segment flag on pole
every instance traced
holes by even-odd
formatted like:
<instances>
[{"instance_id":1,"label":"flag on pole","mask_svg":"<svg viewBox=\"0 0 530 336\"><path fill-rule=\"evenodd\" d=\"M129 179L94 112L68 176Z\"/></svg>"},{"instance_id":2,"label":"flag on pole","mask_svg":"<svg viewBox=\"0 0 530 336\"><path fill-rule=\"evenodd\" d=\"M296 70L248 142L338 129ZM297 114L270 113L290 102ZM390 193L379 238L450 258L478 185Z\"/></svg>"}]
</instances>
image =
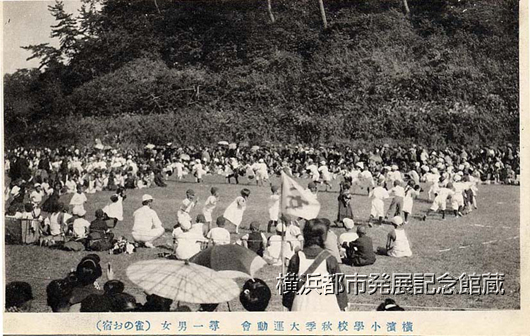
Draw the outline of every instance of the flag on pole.
<instances>
[{"instance_id":1,"label":"flag on pole","mask_svg":"<svg viewBox=\"0 0 530 336\"><path fill-rule=\"evenodd\" d=\"M300 217L309 220L317 217L320 209L320 204L317 199L301 186L292 178L287 175L283 170L281 176L282 189L281 194L281 210L283 214L289 215L295 217Z\"/></svg>"}]
</instances>

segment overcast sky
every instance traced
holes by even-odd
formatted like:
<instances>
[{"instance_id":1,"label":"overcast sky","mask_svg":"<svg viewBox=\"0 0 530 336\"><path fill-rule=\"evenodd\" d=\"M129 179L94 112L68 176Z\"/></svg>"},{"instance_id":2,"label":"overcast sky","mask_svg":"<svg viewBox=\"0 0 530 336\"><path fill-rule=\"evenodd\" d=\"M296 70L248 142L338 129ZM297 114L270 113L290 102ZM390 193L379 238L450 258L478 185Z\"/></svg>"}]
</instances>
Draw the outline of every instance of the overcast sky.
<instances>
[{"instance_id":1,"label":"overcast sky","mask_svg":"<svg viewBox=\"0 0 530 336\"><path fill-rule=\"evenodd\" d=\"M56 23L48 10L48 6L54 4L54 1L6 1L2 1L3 11L3 69L4 73L12 73L18 69L25 68L38 67L40 61L36 60L26 61L27 58L31 56L30 52L20 48L22 46L44 43L48 42L55 46L59 45L57 39L50 39L51 25ZM80 0L68 0L64 1L66 12L77 14L80 5Z\"/></svg>"}]
</instances>

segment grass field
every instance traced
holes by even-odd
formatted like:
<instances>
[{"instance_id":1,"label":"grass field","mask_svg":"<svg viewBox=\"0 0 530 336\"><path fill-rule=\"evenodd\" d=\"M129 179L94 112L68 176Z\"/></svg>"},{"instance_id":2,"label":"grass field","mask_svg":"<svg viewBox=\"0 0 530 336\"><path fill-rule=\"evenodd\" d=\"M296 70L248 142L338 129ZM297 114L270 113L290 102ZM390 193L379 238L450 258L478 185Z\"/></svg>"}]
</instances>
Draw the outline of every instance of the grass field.
<instances>
[{"instance_id":1,"label":"grass field","mask_svg":"<svg viewBox=\"0 0 530 336\"><path fill-rule=\"evenodd\" d=\"M430 206L425 192L415 201L413 217L406 228L413 252L413 257L397 259L379 255L375 265L360 268L341 265L342 271L347 274L369 275L373 273L433 273L437 278L447 272L456 278L463 273L505 273L504 295L471 295L467 294L443 295L414 295L410 294L390 295L400 304L410 310L445 310L476 309L487 310L520 308L520 295L519 188L511 186L479 185L478 202L479 209L463 218L456 219L450 214L445 222L434 216L423 223L419 218ZM127 198L124 202L124 221L115 230L116 237L122 235L131 239L132 212L140 206L142 194L149 193L155 198L154 207L166 228L166 235L155 243L161 245L171 241L171 231L176 219L177 209L188 188L193 188L202 202L192 214L193 218L202 208L202 204L209 194L210 186L220 186L220 200L213 216L219 216L245 185L227 185L221 176L207 176L203 184L194 184L191 180L180 182L168 180L168 187L127 191ZM87 252L68 252L35 246L8 245L5 250L6 256L6 281L27 281L32 285L35 297L33 311L47 312L45 288L51 280L64 277ZM167 248L159 247L155 249L140 249L132 255L111 255L99 252L103 265L110 261L118 278L125 283L127 292L136 296L139 302L144 302L144 293L128 280L125 273L128 265L136 261L157 258L158 252L167 252ZM268 220L267 201L270 191L268 187L261 188L250 185L251 194L244 217L245 226L253 220L261 221L264 231ZM268 308L271 311L281 311L281 298L275 289L277 283L275 279L281 271L280 267L265 266L256 276L266 280L274 294ZM321 207L320 216L335 219L337 211L338 181L334 181L334 192L319 192ZM387 297L378 293L372 294L348 295L353 310L372 310ZM356 222L366 221L369 217L370 203L365 191L359 190L354 197ZM97 194L87 195L88 202L85 208L88 212L87 220L92 220L95 209L105 206L112 192L102 192ZM371 228L368 233L374 242L374 248L385 245L389 224ZM230 303L231 311L244 310L236 298ZM228 305L221 305L217 310L226 311ZM67 204L71 195L63 196L63 201ZM345 231L341 228L332 228L338 234ZM274 177L272 182L279 184L279 179ZM301 184L306 185L308 180L301 180ZM249 231L242 229L240 236ZM233 242L238 236L232 233ZM101 282L107 281L103 276Z\"/></svg>"}]
</instances>

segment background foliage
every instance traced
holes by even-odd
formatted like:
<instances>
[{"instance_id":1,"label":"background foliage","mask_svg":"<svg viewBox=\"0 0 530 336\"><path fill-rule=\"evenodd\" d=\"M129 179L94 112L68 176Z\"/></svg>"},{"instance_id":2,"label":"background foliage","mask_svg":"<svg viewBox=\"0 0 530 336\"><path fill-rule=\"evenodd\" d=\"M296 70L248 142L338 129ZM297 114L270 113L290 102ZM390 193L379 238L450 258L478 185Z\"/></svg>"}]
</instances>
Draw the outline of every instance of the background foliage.
<instances>
[{"instance_id":1,"label":"background foliage","mask_svg":"<svg viewBox=\"0 0 530 336\"><path fill-rule=\"evenodd\" d=\"M205 144L220 140L260 143L264 141L319 143L350 142L374 143L391 140L432 145L519 142L518 62L518 0L409 0L410 15L404 13L401 0L344 0L324 1L330 27L323 30L317 2L312 0L271 0L276 22L270 21L264 0L191 2L167 1L84 0L83 8L76 15L65 12L60 1L49 9L58 22L51 29L52 36L61 40L58 49L45 44L25 47L41 60L41 69L23 69L4 76L6 146L80 144L92 142L95 138L132 144L175 142L190 144Z\"/></svg>"}]
</instances>

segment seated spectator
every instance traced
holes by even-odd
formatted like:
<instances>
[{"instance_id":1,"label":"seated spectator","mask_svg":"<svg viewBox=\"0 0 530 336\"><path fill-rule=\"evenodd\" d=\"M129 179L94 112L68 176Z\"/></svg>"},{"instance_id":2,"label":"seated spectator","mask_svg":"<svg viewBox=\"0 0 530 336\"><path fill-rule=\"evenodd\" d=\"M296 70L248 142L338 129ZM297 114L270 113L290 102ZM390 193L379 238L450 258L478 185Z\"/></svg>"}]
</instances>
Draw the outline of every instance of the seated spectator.
<instances>
[{"instance_id":1,"label":"seated spectator","mask_svg":"<svg viewBox=\"0 0 530 336\"><path fill-rule=\"evenodd\" d=\"M384 303L382 303L377 307L376 311L405 311L405 309L401 307L392 299L385 299Z\"/></svg>"},{"instance_id":2,"label":"seated spectator","mask_svg":"<svg viewBox=\"0 0 530 336\"><path fill-rule=\"evenodd\" d=\"M65 212L65 208L64 203L60 202L57 206L55 210L45 221L45 225L44 232L50 235L54 238L60 238L68 233L68 228L67 221L73 216Z\"/></svg>"},{"instance_id":3,"label":"seated spectator","mask_svg":"<svg viewBox=\"0 0 530 336\"><path fill-rule=\"evenodd\" d=\"M395 216L392 220L392 225L395 227L392 231L388 233L386 252L387 255L393 257L408 257L412 256L412 252L410 246L406 233L403 227L403 219L399 216Z\"/></svg>"},{"instance_id":4,"label":"seated spectator","mask_svg":"<svg viewBox=\"0 0 530 336\"><path fill-rule=\"evenodd\" d=\"M180 225L182 232L178 233L174 236L174 249L176 258L180 260L184 260L189 259L201 251L201 243L206 240L202 235L202 228L198 235L195 231L191 231L191 227L190 223L186 221Z\"/></svg>"},{"instance_id":5,"label":"seated spectator","mask_svg":"<svg viewBox=\"0 0 530 336\"><path fill-rule=\"evenodd\" d=\"M161 297L157 295L153 294L146 296L146 302L143 306L141 310L144 312L166 312L170 311L170 308L173 302L173 300Z\"/></svg>"},{"instance_id":6,"label":"seated spectator","mask_svg":"<svg viewBox=\"0 0 530 336\"><path fill-rule=\"evenodd\" d=\"M352 262L354 266L363 266L370 265L375 263L376 259L371 238L366 235L367 228L363 224L357 228L357 234L359 238L354 241L349 243L347 250L347 258Z\"/></svg>"},{"instance_id":7,"label":"seated spectator","mask_svg":"<svg viewBox=\"0 0 530 336\"><path fill-rule=\"evenodd\" d=\"M280 266L284 263L288 263L294 253L292 245L285 239L286 227L284 223L278 223L276 227L276 234L269 237L268 244L263 257L268 263L274 266ZM283 246L283 261L282 258L282 244Z\"/></svg>"},{"instance_id":8,"label":"seated spectator","mask_svg":"<svg viewBox=\"0 0 530 336\"><path fill-rule=\"evenodd\" d=\"M73 292L74 284L71 280L67 279L60 279L58 280L54 280L49 283L46 289L47 297L47 305L51 308L53 312L68 312L70 308L70 302Z\"/></svg>"},{"instance_id":9,"label":"seated spectator","mask_svg":"<svg viewBox=\"0 0 530 336\"><path fill-rule=\"evenodd\" d=\"M31 309L31 305L33 298L32 289L30 285L26 282L11 282L6 285L5 307L7 312L29 312Z\"/></svg>"},{"instance_id":10,"label":"seated spectator","mask_svg":"<svg viewBox=\"0 0 530 336\"><path fill-rule=\"evenodd\" d=\"M328 229L328 233L326 239L324 243L325 249L329 251L337 260L340 263L342 263L342 260L340 256L339 248L339 244L337 235L331 230L331 224L330 220L326 218L321 218L322 222L325 224Z\"/></svg>"},{"instance_id":11,"label":"seated spectator","mask_svg":"<svg viewBox=\"0 0 530 336\"><path fill-rule=\"evenodd\" d=\"M98 209L95 213L96 218L90 223L89 232L86 245L87 249L95 251L105 251L110 249L113 247L113 243L114 235L108 227L107 223L104 219L105 215L102 209Z\"/></svg>"},{"instance_id":12,"label":"seated spectator","mask_svg":"<svg viewBox=\"0 0 530 336\"><path fill-rule=\"evenodd\" d=\"M353 230L354 228L354 221L350 218L344 218L343 221L344 226L346 230L346 232L342 233L339 237L340 254L343 259L347 258L347 250L350 242L356 241L355 240L359 237L355 231Z\"/></svg>"},{"instance_id":13,"label":"seated spectator","mask_svg":"<svg viewBox=\"0 0 530 336\"><path fill-rule=\"evenodd\" d=\"M86 211L83 210L78 213L77 217L73 222L73 230L74 238L77 240L83 240L87 237L91 223L89 222L85 219Z\"/></svg>"},{"instance_id":14,"label":"seated spectator","mask_svg":"<svg viewBox=\"0 0 530 336\"><path fill-rule=\"evenodd\" d=\"M151 207L154 200L152 196L146 194L142 196L142 207L136 210L133 215L134 221L132 232L132 235L135 241L139 243L143 243L147 248L154 248L153 242L164 234L165 230L156 212Z\"/></svg>"},{"instance_id":15,"label":"seated spectator","mask_svg":"<svg viewBox=\"0 0 530 336\"><path fill-rule=\"evenodd\" d=\"M255 278L246 281L243 287L243 289L240 295L240 301L244 308L248 311L265 311L268 305L271 298L271 291L267 284L263 280Z\"/></svg>"},{"instance_id":16,"label":"seated spectator","mask_svg":"<svg viewBox=\"0 0 530 336\"><path fill-rule=\"evenodd\" d=\"M245 235L241 238L243 246L253 251L260 256L263 257L264 252L267 240L266 236L260 231L260 223L254 220L250 225L251 232Z\"/></svg>"},{"instance_id":17,"label":"seated spectator","mask_svg":"<svg viewBox=\"0 0 530 336\"><path fill-rule=\"evenodd\" d=\"M100 257L95 254L89 254L80 261L72 277L75 281L75 285L72 292L72 296L70 299L70 312L79 312L81 309L81 302L91 294L100 295L104 292L101 290L99 285L96 285L96 281L102 276L102 269L100 263Z\"/></svg>"},{"instance_id":18,"label":"seated spectator","mask_svg":"<svg viewBox=\"0 0 530 336\"><path fill-rule=\"evenodd\" d=\"M210 231L207 235L207 237L213 245L221 245L230 244L230 233L229 231L225 229L226 220L223 216L219 216L216 221L217 227L210 230Z\"/></svg>"},{"instance_id":19,"label":"seated spectator","mask_svg":"<svg viewBox=\"0 0 530 336\"><path fill-rule=\"evenodd\" d=\"M109 203L102 209L105 214L106 214L107 218L113 220L114 227L116 226L119 221L123 221L123 208L122 199L123 199L120 195L116 194L115 194L110 197L110 203Z\"/></svg>"}]
</instances>

